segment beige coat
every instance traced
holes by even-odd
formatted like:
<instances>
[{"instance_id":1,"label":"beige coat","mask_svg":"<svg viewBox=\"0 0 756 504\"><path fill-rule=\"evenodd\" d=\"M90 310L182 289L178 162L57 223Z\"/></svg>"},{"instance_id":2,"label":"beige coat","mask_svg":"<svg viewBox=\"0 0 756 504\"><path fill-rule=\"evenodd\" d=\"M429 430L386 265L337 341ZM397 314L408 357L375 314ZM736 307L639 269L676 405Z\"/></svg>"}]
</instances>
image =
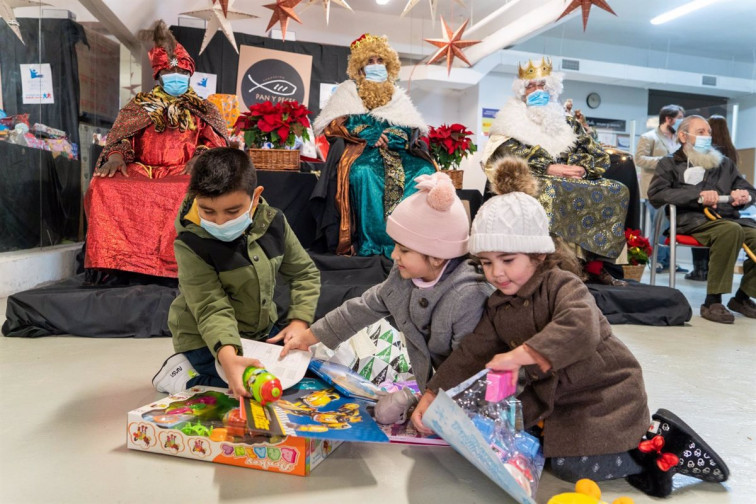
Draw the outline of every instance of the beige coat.
<instances>
[{"instance_id":1,"label":"beige coat","mask_svg":"<svg viewBox=\"0 0 756 504\"><path fill-rule=\"evenodd\" d=\"M655 171L657 165L660 159L675 152L680 145L675 142L675 149L670 151L667 146L666 138L658 127L640 136L638 143L634 160L636 165L640 170L640 193L642 199L647 199L648 188Z\"/></svg>"},{"instance_id":2,"label":"beige coat","mask_svg":"<svg viewBox=\"0 0 756 504\"><path fill-rule=\"evenodd\" d=\"M544 420L543 441L545 457L587 456L622 452L636 447L649 426L649 414L641 367L629 349L612 333L610 325L596 305L593 297L578 276L556 268L538 272L512 297L497 291L489 298L484 314L474 333L464 338L459 346L447 359L428 384L429 390L449 389L475 374L496 354L509 351L524 343L545 357L553 368L547 372L541 372L537 365L525 366L526 385L518 397L522 402L525 427L531 427Z\"/></svg>"}]
</instances>

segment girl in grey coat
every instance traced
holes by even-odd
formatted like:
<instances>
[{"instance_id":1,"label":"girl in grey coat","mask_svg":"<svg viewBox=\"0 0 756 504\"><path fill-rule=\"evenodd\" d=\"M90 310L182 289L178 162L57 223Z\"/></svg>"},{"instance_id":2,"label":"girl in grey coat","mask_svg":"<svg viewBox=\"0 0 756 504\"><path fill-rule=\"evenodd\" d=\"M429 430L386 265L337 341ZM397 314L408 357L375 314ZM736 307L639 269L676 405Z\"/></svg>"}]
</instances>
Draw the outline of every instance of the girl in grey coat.
<instances>
[{"instance_id":1,"label":"girl in grey coat","mask_svg":"<svg viewBox=\"0 0 756 504\"><path fill-rule=\"evenodd\" d=\"M469 220L448 176L438 173L416 177L418 192L402 201L388 217L386 231L396 244L391 256L395 263L387 279L367 291L360 297L349 300L312 325L307 332L298 337L288 338L279 337L269 340L274 343L284 338L283 356L291 349L307 349L318 341L333 349L368 325L390 315L405 338L409 358L421 391L434 371L459 344L464 336L474 329L483 311L485 301L493 290L467 255L469 231Z\"/></svg>"}]
</instances>

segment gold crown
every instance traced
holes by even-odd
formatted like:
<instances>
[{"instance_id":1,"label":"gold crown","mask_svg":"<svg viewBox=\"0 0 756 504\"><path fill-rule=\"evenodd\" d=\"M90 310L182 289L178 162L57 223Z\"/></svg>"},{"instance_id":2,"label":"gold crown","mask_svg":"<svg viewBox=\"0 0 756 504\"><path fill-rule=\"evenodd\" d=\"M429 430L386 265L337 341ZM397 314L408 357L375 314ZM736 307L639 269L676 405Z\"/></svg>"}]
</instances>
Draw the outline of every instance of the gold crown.
<instances>
[{"instance_id":1,"label":"gold crown","mask_svg":"<svg viewBox=\"0 0 756 504\"><path fill-rule=\"evenodd\" d=\"M551 59L543 57L540 64L536 67L530 59L526 68L524 68L518 64L518 75L520 79L529 80L542 79L550 75L553 67Z\"/></svg>"},{"instance_id":2,"label":"gold crown","mask_svg":"<svg viewBox=\"0 0 756 504\"><path fill-rule=\"evenodd\" d=\"M355 40L350 44L350 50L354 51L356 49L364 42L369 42L376 41L387 42L386 37L376 36L369 33L365 33Z\"/></svg>"}]
</instances>

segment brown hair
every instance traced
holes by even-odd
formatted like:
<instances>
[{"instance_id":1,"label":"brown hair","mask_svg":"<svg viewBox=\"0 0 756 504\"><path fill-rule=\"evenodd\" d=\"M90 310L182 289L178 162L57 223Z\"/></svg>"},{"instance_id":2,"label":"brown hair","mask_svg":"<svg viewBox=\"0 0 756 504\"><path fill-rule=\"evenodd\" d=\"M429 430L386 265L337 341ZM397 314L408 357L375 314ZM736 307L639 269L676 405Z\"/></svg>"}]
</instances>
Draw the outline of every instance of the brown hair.
<instances>
[{"instance_id":1,"label":"brown hair","mask_svg":"<svg viewBox=\"0 0 756 504\"><path fill-rule=\"evenodd\" d=\"M712 115L708 120L712 133L712 144L723 154L736 164L738 163L738 155L737 150L732 142L728 127L726 118L720 115Z\"/></svg>"},{"instance_id":2,"label":"brown hair","mask_svg":"<svg viewBox=\"0 0 756 504\"><path fill-rule=\"evenodd\" d=\"M545 258L538 267L542 270L546 270L558 268L572 273L583 279L583 270L573 250L569 248L561 237L552 234L552 238L555 246L555 252L547 254ZM534 260L538 260L545 254L529 253L528 256Z\"/></svg>"}]
</instances>

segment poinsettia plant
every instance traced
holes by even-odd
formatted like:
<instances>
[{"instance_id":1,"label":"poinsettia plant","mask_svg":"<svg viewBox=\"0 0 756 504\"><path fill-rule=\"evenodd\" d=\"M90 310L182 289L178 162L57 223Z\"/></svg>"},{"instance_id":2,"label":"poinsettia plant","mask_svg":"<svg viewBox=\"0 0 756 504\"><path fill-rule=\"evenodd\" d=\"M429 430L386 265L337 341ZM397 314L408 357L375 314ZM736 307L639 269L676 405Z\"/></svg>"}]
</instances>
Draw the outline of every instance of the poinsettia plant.
<instances>
[{"instance_id":1,"label":"poinsettia plant","mask_svg":"<svg viewBox=\"0 0 756 504\"><path fill-rule=\"evenodd\" d=\"M641 234L640 230L635 230L627 228L625 232L625 236L627 244L629 262L633 265L644 265L648 263L653 250L648 239Z\"/></svg>"},{"instance_id":2,"label":"poinsettia plant","mask_svg":"<svg viewBox=\"0 0 756 504\"><path fill-rule=\"evenodd\" d=\"M463 158L477 150L477 146L472 141L470 137L473 133L463 125L455 123L450 125L444 124L438 127L430 127L428 136L421 138L428 146L431 153L441 169L445 170L458 169Z\"/></svg>"},{"instance_id":3,"label":"poinsettia plant","mask_svg":"<svg viewBox=\"0 0 756 504\"><path fill-rule=\"evenodd\" d=\"M309 140L308 129L311 125L308 117L310 110L296 101L289 101L274 103L267 101L253 105L248 112L242 113L238 118L234 126L234 133L243 132L246 145L251 148L261 148L272 144L273 148L294 147L296 137L301 137L303 141Z\"/></svg>"}]
</instances>

